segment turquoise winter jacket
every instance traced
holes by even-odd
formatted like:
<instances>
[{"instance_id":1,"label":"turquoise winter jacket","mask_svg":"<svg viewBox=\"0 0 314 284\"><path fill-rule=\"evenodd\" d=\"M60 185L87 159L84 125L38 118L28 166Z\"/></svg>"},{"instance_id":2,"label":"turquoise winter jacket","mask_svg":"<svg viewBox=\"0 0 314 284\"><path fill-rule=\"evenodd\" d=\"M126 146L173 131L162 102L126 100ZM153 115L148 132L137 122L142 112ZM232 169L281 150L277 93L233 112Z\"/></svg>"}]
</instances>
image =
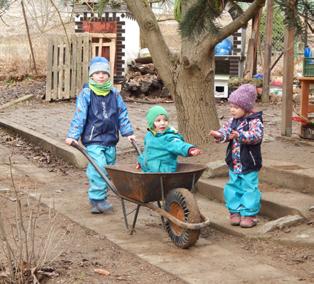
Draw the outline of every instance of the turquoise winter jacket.
<instances>
[{"instance_id":1,"label":"turquoise winter jacket","mask_svg":"<svg viewBox=\"0 0 314 284\"><path fill-rule=\"evenodd\" d=\"M144 152L138 157L138 161L141 167L144 172L176 172L177 164L177 156L183 156L187 157L189 154L189 149L196 147L185 142L182 136L178 134L176 130L172 128L168 128L164 133L158 133L154 134L149 130L144 139Z\"/></svg>"}]
</instances>

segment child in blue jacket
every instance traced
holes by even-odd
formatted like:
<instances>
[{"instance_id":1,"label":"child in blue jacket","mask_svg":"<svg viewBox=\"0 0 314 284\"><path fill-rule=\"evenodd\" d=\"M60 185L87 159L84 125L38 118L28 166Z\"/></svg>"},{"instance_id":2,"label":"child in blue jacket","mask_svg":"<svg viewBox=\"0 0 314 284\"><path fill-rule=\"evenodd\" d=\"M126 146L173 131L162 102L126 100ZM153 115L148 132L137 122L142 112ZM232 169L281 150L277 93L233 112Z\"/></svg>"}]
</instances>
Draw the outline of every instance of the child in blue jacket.
<instances>
[{"instance_id":1,"label":"child in blue jacket","mask_svg":"<svg viewBox=\"0 0 314 284\"><path fill-rule=\"evenodd\" d=\"M261 194L258 187L258 173L262 165L261 146L264 130L262 116L262 112L254 112L253 109L256 98L256 87L250 84L244 84L231 94L228 100L230 104L230 110L232 118L227 122L217 131L211 130L210 135L214 137L218 143L229 142L226 154L226 162L229 168L229 180L224 188L224 196L225 202L230 214L230 223L235 226L239 225L244 228L251 228L257 224L257 220L256 215L260 212L261 198Z\"/></svg>"},{"instance_id":2,"label":"child in blue jacket","mask_svg":"<svg viewBox=\"0 0 314 284\"><path fill-rule=\"evenodd\" d=\"M169 126L169 116L166 110L162 107L157 105L149 109L146 116L148 127L148 131L144 139L144 152L138 158L139 167L145 172L176 172L177 166L177 156L195 156L200 154L200 150L190 144L185 142L182 136L173 128Z\"/></svg>"},{"instance_id":3,"label":"child in blue jacket","mask_svg":"<svg viewBox=\"0 0 314 284\"><path fill-rule=\"evenodd\" d=\"M85 146L88 153L95 161L101 169L105 170L105 166L114 164L116 159L116 145L119 140L119 130L123 137L127 137L129 141L135 140L133 129L128 117L127 108L120 95L117 89L114 88L110 79L110 66L108 60L103 57L95 57L90 61L89 76L89 83L85 85L77 97L76 104L76 110L67 135L66 144L71 145L72 142L76 143L80 138L83 145ZM86 171L89 182L88 196L92 207L91 213L104 213L111 210L112 206L107 200L107 185L103 179L90 163Z\"/></svg>"}]
</instances>

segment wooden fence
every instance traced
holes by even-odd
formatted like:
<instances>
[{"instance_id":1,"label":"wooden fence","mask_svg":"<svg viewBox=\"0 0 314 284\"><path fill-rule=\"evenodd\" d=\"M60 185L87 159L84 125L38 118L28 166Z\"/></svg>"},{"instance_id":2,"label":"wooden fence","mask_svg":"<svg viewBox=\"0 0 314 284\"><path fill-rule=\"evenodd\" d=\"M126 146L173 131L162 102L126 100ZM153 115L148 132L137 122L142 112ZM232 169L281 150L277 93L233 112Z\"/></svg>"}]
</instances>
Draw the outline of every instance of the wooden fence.
<instances>
[{"instance_id":1,"label":"wooden fence","mask_svg":"<svg viewBox=\"0 0 314 284\"><path fill-rule=\"evenodd\" d=\"M77 34L69 36L68 40L66 36L55 36L49 40L48 49L47 70L46 93L46 101L67 99L75 96L82 87L83 83L88 81L88 63L91 55L90 48L90 39L89 35L75 35Z\"/></svg>"}]
</instances>

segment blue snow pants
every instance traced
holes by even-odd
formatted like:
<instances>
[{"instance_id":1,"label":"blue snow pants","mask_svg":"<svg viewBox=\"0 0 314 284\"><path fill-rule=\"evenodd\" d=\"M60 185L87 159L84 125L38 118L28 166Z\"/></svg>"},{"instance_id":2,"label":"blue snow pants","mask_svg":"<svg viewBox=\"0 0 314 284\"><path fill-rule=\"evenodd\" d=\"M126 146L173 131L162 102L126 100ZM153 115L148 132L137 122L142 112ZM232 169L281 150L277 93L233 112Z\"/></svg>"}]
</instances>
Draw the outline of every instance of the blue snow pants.
<instances>
[{"instance_id":1,"label":"blue snow pants","mask_svg":"<svg viewBox=\"0 0 314 284\"><path fill-rule=\"evenodd\" d=\"M261 202L261 194L258 187L259 180L258 179L258 172L256 171L245 174L236 174L229 170L229 181L225 184L224 189L224 198L226 206L230 213L238 213L242 216L254 216L258 214L260 210Z\"/></svg>"},{"instance_id":2,"label":"blue snow pants","mask_svg":"<svg viewBox=\"0 0 314 284\"><path fill-rule=\"evenodd\" d=\"M108 177L108 175L105 169L105 165L113 165L116 160L116 146L104 146L92 144L86 147L87 152L89 155L103 171ZM88 195L89 199L98 200L107 200L107 185L103 178L100 176L91 163L89 163L87 167L86 172L89 182L89 186Z\"/></svg>"}]
</instances>

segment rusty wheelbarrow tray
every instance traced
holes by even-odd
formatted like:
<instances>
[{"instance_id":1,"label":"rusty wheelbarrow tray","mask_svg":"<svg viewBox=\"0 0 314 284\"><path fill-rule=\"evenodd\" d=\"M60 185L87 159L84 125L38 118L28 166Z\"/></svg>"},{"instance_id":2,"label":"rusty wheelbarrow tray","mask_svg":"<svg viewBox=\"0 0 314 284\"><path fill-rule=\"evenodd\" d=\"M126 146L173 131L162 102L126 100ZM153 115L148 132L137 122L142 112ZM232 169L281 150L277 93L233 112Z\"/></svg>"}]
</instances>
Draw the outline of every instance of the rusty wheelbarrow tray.
<instances>
[{"instance_id":1,"label":"rusty wheelbarrow tray","mask_svg":"<svg viewBox=\"0 0 314 284\"><path fill-rule=\"evenodd\" d=\"M72 146L79 150L89 161L106 182L111 190L120 198L124 217L125 225L129 231L129 227L124 200L137 204L131 229L130 234L134 232L138 214L141 206L151 209L160 215L163 223L171 239L178 247L187 248L195 243L199 237L200 229L209 225L209 219L205 218L199 211L197 204L192 193L194 190L195 184L198 180L207 166L198 164L182 163L178 164L177 172L173 173L144 173L136 169L134 165L123 165L105 166L110 178L110 180L88 154L84 148L72 142ZM139 153L137 146L133 144L137 151ZM157 201L157 206L152 203Z\"/></svg>"}]
</instances>

